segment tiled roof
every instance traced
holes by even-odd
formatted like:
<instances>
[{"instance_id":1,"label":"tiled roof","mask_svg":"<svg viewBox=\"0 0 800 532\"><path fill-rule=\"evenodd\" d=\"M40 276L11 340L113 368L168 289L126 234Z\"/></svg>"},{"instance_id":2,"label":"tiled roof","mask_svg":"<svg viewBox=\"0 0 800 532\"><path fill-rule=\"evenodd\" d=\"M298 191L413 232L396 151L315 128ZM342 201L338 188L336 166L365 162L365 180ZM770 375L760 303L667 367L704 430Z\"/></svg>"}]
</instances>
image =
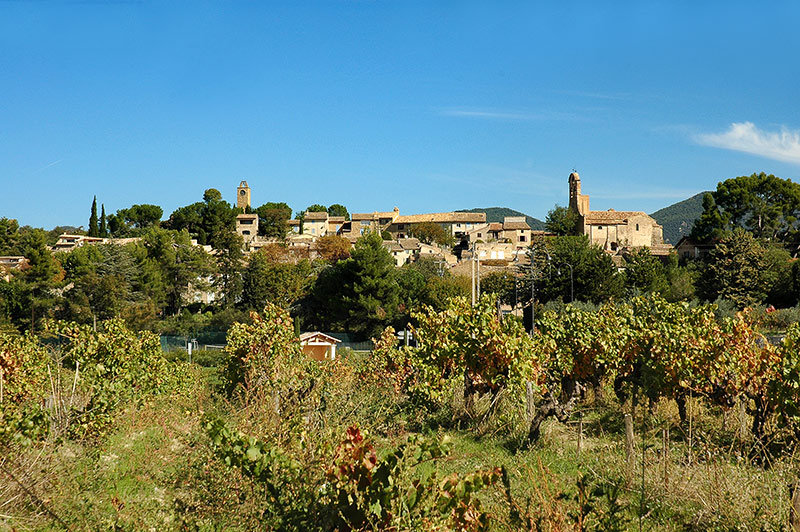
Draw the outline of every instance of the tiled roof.
<instances>
[{"instance_id":1,"label":"tiled roof","mask_svg":"<svg viewBox=\"0 0 800 532\"><path fill-rule=\"evenodd\" d=\"M597 224L601 223L606 224L626 224L631 217L649 217L647 214L641 211L618 211L611 210L607 211L590 211L584 215L584 220L586 224Z\"/></svg>"},{"instance_id":2,"label":"tiled roof","mask_svg":"<svg viewBox=\"0 0 800 532\"><path fill-rule=\"evenodd\" d=\"M395 222L399 224L403 223L407 223L411 224L428 222L439 223L484 223L486 220L486 213L452 212L446 213L436 213L398 216Z\"/></svg>"},{"instance_id":3,"label":"tiled roof","mask_svg":"<svg viewBox=\"0 0 800 532\"><path fill-rule=\"evenodd\" d=\"M491 232L498 232L503 230L503 224L498 222L492 222L494 223L490 223L487 230Z\"/></svg>"},{"instance_id":4,"label":"tiled roof","mask_svg":"<svg viewBox=\"0 0 800 532\"><path fill-rule=\"evenodd\" d=\"M403 251L403 247L397 242L393 241L383 241L383 246L388 250L391 252L399 251Z\"/></svg>"},{"instance_id":5,"label":"tiled roof","mask_svg":"<svg viewBox=\"0 0 800 532\"><path fill-rule=\"evenodd\" d=\"M343 216L329 216L327 221L334 223L341 223L345 222L345 217Z\"/></svg>"},{"instance_id":6,"label":"tiled roof","mask_svg":"<svg viewBox=\"0 0 800 532\"><path fill-rule=\"evenodd\" d=\"M530 226L525 222L503 222L503 230L530 230Z\"/></svg>"},{"instance_id":7,"label":"tiled roof","mask_svg":"<svg viewBox=\"0 0 800 532\"><path fill-rule=\"evenodd\" d=\"M299 338L301 342L309 340L316 337L320 337L331 343L339 343L342 341L321 332L306 332L301 334Z\"/></svg>"},{"instance_id":8,"label":"tiled roof","mask_svg":"<svg viewBox=\"0 0 800 532\"><path fill-rule=\"evenodd\" d=\"M405 250L416 250L420 248L420 243L419 239L415 238L407 238L403 239L399 239L398 242L401 247Z\"/></svg>"},{"instance_id":9,"label":"tiled roof","mask_svg":"<svg viewBox=\"0 0 800 532\"><path fill-rule=\"evenodd\" d=\"M376 212L370 213L355 213L351 214L351 220L376 220L386 218L394 218L398 213L398 211L382 212Z\"/></svg>"},{"instance_id":10,"label":"tiled roof","mask_svg":"<svg viewBox=\"0 0 800 532\"><path fill-rule=\"evenodd\" d=\"M304 218L307 220L328 220L328 212L312 212L306 211Z\"/></svg>"}]
</instances>

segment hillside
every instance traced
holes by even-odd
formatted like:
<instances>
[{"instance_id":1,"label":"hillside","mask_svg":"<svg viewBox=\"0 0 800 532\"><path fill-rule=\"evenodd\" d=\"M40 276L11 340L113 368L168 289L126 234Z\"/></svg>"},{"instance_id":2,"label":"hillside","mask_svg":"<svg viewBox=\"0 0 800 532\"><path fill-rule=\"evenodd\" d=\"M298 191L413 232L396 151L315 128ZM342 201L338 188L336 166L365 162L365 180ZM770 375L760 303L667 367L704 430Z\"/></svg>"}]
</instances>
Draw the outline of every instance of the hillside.
<instances>
[{"instance_id":1,"label":"hillside","mask_svg":"<svg viewBox=\"0 0 800 532\"><path fill-rule=\"evenodd\" d=\"M526 214L509 208L501 207L491 207L485 208L462 209L456 212L486 212L487 222L503 222L504 217L509 216L525 216L527 222L532 230L544 230L545 226L544 222L540 220L527 215Z\"/></svg>"},{"instance_id":2,"label":"hillside","mask_svg":"<svg viewBox=\"0 0 800 532\"><path fill-rule=\"evenodd\" d=\"M703 197L706 192L701 192L691 197L661 209L650 215L663 227L664 242L674 245L679 241L681 237L688 235L695 221L702 214L702 201Z\"/></svg>"}]
</instances>

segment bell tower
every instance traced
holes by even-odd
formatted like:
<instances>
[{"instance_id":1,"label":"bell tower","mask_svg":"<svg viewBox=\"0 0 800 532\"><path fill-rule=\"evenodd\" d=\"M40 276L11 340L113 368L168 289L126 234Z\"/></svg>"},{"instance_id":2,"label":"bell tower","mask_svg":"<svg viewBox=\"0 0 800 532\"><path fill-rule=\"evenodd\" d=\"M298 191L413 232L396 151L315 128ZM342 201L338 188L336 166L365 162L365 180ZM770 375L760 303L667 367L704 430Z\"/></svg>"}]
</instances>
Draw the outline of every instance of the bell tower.
<instances>
[{"instance_id":1,"label":"bell tower","mask_svg":"<svg viewBox=\"0 0 800 532\"><path fill-rule=\"evenodd\" d=\"M245 213L246 208L251 206L251 190L246 181L243 180L237 188L237 207L241 209Z\"/></svg>"},{"instance_id":2,"label":"bell tower","mask_svg":"<svg viewBox=\"0 0 800 532\"><path fill-rule=\"evenodd\" d=\"M569 207L581 215L586 215L589 211L589 196L583 195L581 193L581 186L580 177L577 171L573 171L569 176Z\"/></svg>"}]
</instances>

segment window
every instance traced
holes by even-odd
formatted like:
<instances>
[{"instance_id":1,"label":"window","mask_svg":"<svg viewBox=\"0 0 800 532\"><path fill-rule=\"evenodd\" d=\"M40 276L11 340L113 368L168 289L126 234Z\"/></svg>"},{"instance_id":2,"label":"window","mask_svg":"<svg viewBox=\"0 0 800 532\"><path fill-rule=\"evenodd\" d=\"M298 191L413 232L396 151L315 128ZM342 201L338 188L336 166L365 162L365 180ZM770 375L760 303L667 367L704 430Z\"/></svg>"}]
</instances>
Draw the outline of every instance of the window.
<instances>
[{"instance_id":1,"label":"window","mask_svg":"<svg viewBox=\"0 0 800 532\"><path fill-rule=\"evenodd\" d=\"M639 225L637 222L636 227L636 231L639 231Z\"/></svg>"},{"instance_id":2,"label":"window","mask_svg":"<svg viewBox=\"0 0 800 532\"><path fill-rule=\"evenodd\" d=\"M241 232L243 233L241 234L245 235L249 235L251 234L249 230L245 230Z\"/></svg>"},{"instance_id":3,"label":"window","mask_svg":"<svg viewBox=\"0 0 800 532\"><path fill-rule=\"evenodd\" d=\"M519 242L525 242L526 240L526 236L524 235L520 235L519 240Z\"/></svg>"},{"instance_id":4,"label":"window","mask_svg":"<svg viewBox=\"0 0 800 532\"><path fill-rule=\"evenodd\" d=\"M603 229L603 226L602 225L598 225L598 229L601 230Z\"/></svg>"},{"instance_id":5,"label":"window","mask_svg":"<svg viewBox=\"0 0 800 532\"><path fill-rule=\"evenodd\" d=\"M611 242L611 249L612 251L616 251L617 249L617 243L615 242Z\"/></svg>"}]
</instances>

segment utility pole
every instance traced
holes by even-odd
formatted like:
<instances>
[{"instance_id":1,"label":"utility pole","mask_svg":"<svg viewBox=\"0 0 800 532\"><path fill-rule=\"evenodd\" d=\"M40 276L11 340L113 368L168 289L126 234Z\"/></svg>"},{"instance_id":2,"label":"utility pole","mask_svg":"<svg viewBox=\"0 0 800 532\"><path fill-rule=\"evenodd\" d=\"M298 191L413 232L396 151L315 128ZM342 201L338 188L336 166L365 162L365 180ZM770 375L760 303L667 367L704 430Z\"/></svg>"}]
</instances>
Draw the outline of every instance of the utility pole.
<instances>
[{"instance_id":1,"label":"utility pole","mask_svg":"<svg viewBox=\"0 0 800 532\"><path fill-rule=\"evenodd\" d=\"M476 285L476 299L480 299L480 256L478 252L477 259L477 264Z\"/></svg>"},{"instance_id":2,"label":"utility pole","mask_svg":"<svg viewBox=\"0 0 800 532\"><path fill-rule=\"evenodd\" d=\"M471 300L472 306L475 306L476 301L475 292L475 246L473 243L472 253L472 257L470 262L471 268Z\"/></svg>"},{"instance_id":3,"label":"utility pole","mask_svg":"<svg viewBox=\"0 0 800 532\"><path fill-rule=\"evenodd\" d=\"M531 336L534 336L535 330L535 255L536 245L531 245L530 258L531 280L531 330L530 332Z\"/></svg>"}]
</instances>

